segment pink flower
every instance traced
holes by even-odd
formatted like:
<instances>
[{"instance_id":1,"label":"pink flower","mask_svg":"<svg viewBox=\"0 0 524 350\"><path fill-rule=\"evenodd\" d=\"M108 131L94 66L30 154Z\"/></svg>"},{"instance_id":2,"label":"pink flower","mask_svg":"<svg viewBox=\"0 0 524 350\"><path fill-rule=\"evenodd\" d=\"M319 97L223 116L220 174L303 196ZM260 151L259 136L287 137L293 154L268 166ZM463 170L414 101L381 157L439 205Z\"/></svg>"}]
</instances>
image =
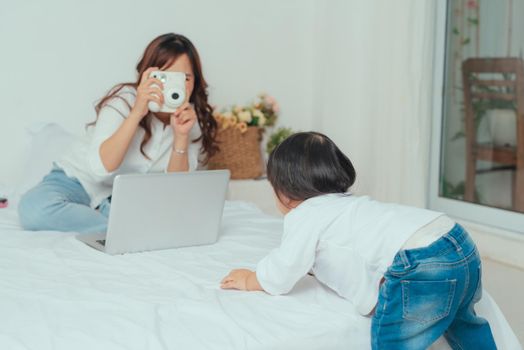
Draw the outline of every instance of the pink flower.
<instances>
[{"instance_id":1,"label":"pink flower","mask_svg":"<svg viewBox=\"0 0 524 350\"><path fill-rule=\"evenodd\" d=\"M265 101L267 104L274 105L276 102L274 98L268 95L265 96Z\"/></svg>"},{"instance_id":2,"label":"pink flower","mask_svg":"<svg viewBox=\"0 0 524 350\"><path fill-rule=\"evenodd\" d=\"M275 102L273 105L272 110L273 108L274 113L278 113L280 109L279 105L277 105L279 104Z\"/></svg>"},{"instance_id":3,"label":"pink flower","mask_svg":"<svg viewBox=\"0 0 524 350\"><path fill-rule=\"evenodd\" d=\"M478 7L478 3L477 0L468 0L467 3L467 7L470 9L475 9Z\"/></svg>"}]
</instances>

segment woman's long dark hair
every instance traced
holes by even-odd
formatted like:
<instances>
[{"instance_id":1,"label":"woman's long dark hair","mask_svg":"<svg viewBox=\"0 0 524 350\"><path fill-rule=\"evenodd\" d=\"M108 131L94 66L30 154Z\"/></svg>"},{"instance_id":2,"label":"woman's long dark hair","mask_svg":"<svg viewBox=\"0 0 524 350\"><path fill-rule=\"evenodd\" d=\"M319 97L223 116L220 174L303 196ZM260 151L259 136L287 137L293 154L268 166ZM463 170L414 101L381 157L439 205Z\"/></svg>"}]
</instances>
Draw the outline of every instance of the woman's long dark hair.
<instances>
[{"instance_id":1,"label":"woman's long dark hair","mask_svg":"<svg viewBox=\"0 0 524 350\"><path fill-rule=\"evenodd\" d=\"M113 98L120 98L131 108L126 100L117 94L126 86L137 88L143 72L151 67L165 67L170 65L181 55L186 54L190 61L194 75L194 88L189 100L194 106L202 133L201 137L192 141L195 142L202 140L202 148L201 152L206 155L205 162L218 150L216 139L217 124L212 115L212 108L208 103L207 84L203 76L201 62L198 52L189 39L182 35L173 33L168 33L157 37L148 45L136 67L137 74L137 81L119 84L114 87L99 101L95 107L97 118L102 108ZM151 118L155 115L151 112L147 112L149 113L141 120L139 125L146 131L140 147L141 153L148 158L143 149L145 145L151 138ZM96 121L87 125L94 125Z\"/></svg>"}]
</instances>

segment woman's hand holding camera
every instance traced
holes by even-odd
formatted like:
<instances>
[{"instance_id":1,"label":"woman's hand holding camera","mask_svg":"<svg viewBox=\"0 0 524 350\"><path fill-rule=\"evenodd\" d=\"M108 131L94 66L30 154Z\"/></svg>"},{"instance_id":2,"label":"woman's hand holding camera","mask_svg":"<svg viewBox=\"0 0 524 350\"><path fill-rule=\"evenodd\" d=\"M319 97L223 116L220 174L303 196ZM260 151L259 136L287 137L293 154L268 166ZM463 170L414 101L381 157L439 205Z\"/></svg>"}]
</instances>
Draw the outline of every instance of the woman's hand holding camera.
<instances>
[{"instance_id":1,"label":"woman's hand holding camera","mask_svg":"<svg viewBox=\"0 0 524 350\"><path fill-rule=\"evenodd\" d=\"M149 113L148 103L151 101L155 102L161 106L164 102L164 97L162 92L163 86L162 82L156 78L150 77L151 72L160 69L156 67L151 67L144 71L139 84L136 89L137 93L135 103L129 116L135 118L139 121Z\"/></svg>"}]
</instances>

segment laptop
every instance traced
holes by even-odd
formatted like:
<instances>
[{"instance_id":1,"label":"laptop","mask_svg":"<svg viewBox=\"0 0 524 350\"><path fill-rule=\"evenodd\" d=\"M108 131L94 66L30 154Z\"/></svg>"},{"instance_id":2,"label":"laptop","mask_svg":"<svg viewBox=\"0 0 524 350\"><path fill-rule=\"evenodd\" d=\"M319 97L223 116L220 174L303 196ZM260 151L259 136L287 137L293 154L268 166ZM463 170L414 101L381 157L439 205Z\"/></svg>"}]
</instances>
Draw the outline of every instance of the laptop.
<instances>
[{"instance_id":1,"label":"laptop","mask_svg":"<svg viewBox=\"0 0 524 350\"><path fill-rule=\"evenodd\" d=\"M96 249L112 255L208 244L212 244L217 241L230 174L229 170L213 170L178 173L121 175L115 176L107 233L77 235L77 239Z\"/></svg>"}]
</instances>

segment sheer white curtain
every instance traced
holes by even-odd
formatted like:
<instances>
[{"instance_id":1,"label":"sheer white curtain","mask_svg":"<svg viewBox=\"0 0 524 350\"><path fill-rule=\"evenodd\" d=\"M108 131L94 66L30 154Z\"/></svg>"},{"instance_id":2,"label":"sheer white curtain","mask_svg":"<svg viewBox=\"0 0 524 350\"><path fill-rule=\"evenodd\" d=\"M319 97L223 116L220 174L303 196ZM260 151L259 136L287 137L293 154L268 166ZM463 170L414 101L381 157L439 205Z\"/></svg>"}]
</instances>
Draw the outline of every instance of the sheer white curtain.
<instances>
[{"instance_id":1,"label":"sheer white curtain","mask_svg":"<svg viewBox=\"0 0 524 350\"><path fill-rule=\"evenodd\" d=\"M393 1L355 1L333 0L316 2L318 16L315 45L316 59L314 77L315 104L313 127L327 134L350 156L357 170L357 181L354 191L359 194L368 194L377 199L421 206L426 206L429 157L432 90L431 92L435 4L430 1L411 0Z\"/></svg>"}]
</instances>

